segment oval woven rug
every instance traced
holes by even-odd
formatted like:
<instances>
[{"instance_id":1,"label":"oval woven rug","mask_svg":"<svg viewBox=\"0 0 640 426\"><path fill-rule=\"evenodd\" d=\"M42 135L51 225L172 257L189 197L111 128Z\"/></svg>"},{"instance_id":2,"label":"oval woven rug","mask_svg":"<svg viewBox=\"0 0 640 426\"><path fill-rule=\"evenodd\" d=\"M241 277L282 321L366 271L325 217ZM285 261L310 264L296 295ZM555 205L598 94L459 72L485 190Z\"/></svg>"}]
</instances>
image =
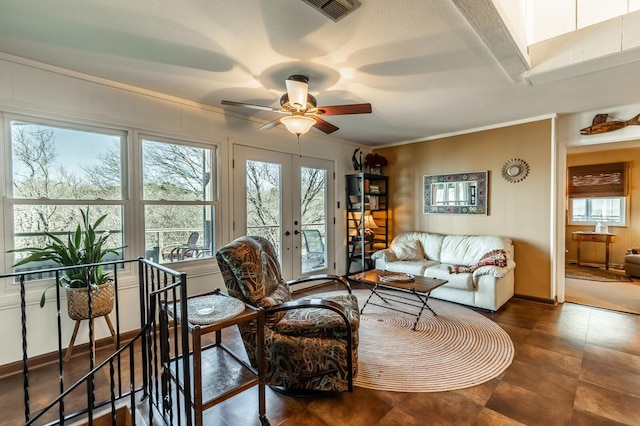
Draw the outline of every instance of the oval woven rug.
<instances>
[{"instance_id":1,"label":"oval woven rug","mask_svg":"<svg viewBox=\"0 0 640 426\"><path fill-rule=\"evenodd\" d=\"M428 311L423 312L415 331L411 329L416 317L371 305L367 305L361 317L358 354L358 374L353 385L371 389L402 392L437 392L454 390L478 385L499 376L513 362L514 346L508 334L498 325L477 312L459 305L430 298L429 305L436 313L437 317ZM361 309L370 293L368 290L354 290Z\"/></svg>"}]
</instances>

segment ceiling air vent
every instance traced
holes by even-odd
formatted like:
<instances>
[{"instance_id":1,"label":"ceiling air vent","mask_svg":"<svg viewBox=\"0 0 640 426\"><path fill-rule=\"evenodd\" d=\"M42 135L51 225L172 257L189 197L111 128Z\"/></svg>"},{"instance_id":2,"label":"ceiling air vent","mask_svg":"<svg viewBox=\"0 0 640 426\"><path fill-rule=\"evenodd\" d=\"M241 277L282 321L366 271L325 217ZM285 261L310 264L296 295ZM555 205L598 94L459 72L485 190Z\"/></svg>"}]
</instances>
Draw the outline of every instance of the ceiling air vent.
<instances>
[{"instance_id":1,"label":"ceiling air vent","mask_svg":"<svg viewBox=\"0 0 640 426\"><path fill-rule=\"evenodd\" d=\"M352 11L357 6L354 1L348 0L301 0L308 4L326 16L334 21L338 21Z\"/></svg>"}]
</instances>

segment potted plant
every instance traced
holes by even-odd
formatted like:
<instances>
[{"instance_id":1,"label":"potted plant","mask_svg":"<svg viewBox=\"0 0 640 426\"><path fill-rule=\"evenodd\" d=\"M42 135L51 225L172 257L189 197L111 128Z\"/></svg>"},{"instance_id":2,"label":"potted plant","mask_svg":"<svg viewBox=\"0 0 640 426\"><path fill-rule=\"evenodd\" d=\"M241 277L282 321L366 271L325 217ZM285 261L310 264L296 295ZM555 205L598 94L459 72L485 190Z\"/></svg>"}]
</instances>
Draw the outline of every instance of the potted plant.
<instances>
[{"instance_id":1,"label":"potted plant","mask_svg":"<svg viewBox=\"0 0 640 426\"><path fill-rule=\"evenodd\" d=\"M379 154L375 153L368 153L364 159L364 163L372 174L382 174L382 168L388 164L387 159L383 156Z\"/></svg>"},{"instance_id":2,"label":"potted plant","mask_svg":"<svg viewBox=\"0 0 640 426\"><path fill-rule=\"evenodd\" d=\"M108 215L103 215L92 224L89 222L88 213L81 209L83 230L79 223L73 233L69 233L67 242L50 233L44 232L51 242L43 247L28 247L9 251L15 253L30 253L28 256L14 264L14 267L33 262L51 261L61 266L73 266L100 263L104 261L107 254L119 254L118 250L126 247L107 248L106 244L109 234L98 235L95 231ZM64 269L64 276L59 281L60 286L66 288L67 294L68 314L73 320L89 319L88 306L88 286L92 291L92 317L98 317L110 313L113 308L114 294L113 284L109 274L104 271L103 266L92 266ZM43 292L40 301L40 307L44 306L46 299L46 291L55 285L55 283Z\"/></svg>"}]
</instances>

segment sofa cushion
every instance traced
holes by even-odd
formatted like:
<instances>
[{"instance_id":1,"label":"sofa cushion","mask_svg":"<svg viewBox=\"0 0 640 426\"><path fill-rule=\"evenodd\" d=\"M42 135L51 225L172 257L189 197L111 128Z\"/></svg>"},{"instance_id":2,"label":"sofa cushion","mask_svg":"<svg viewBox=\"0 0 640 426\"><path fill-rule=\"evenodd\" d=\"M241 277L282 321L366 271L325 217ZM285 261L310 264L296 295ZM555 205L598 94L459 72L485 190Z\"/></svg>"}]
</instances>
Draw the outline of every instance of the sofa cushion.
<instances>
[{"instance_id":1,"label":"sofa cushion","mask_svg":"<svg viewBox=\"0 0 640 426\"><path fill-rule=\"evenodd\" d=\"M443 240L446 235L417 231L409 231L398 234L394 239L392 243L399 242L418 240L421 244L426 258L432 260L440 261L440 254L442 247Z\"/></svg>"},{"instance_id":2,"label":"sofa cushion","mask_svg":"<svg viewBox=\"0 0 640 426\"><path fill-rule=\"evenodd\" d=\"M445 287L467 290L471 291L475 290L475 287L472 273L468 273L450 274L448 268L452 265L442 264L437 264L430 267L425 270L424 276L446 280L449 282L444 285Z\"/></svg>"},{"instance_id":3,"label":"sofa cushion","mask_svg":"<svg viewBox=\"0 0 640 426\"><path fill-rule=\"evenodd\" d=\"M417 239L412 241L396 242L391 243L390 249L393 253L396 260L420 260L425 258L424 252L421 244Z\"/></svg>"},{"instance_id":4,"label":"sofa cushion","mask_svg":"<svg viewBox=\"0 0 640 426\"><path fill-rule=\"evenodd\" d=\"M476 236L454 235L448 235L444 237L440 259L441 263L447 263L453 265L464 265L469 266L473 265L487 253L497 249L505 250L508 258L510 257L508 244L509 240L498 236Z\"/></svg>"}]
</instances>

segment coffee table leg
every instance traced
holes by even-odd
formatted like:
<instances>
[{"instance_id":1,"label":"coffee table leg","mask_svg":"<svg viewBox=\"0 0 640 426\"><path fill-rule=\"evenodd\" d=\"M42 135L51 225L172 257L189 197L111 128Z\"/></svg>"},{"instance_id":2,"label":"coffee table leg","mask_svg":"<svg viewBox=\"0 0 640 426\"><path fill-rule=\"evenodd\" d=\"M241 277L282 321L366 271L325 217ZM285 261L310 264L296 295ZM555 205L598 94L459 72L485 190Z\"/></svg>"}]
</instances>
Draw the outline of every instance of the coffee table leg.
<instances>
[{"instance_id":1,"label":"coffee table leg","mask_svg":"<svg viewBox=\"0 0 640 426\"><path fill-rule=\"evenodd\" d=\"M437 315L431 308L428 304L427 302L430 294L430 292L428 293L423 297L419 294L414 291L412 293L416 296L421 303L422 305L417 315L412 328L415 331L419 320L423 311L424 311L425 306L434 316L438 316Z\"/></svg>"},{"instance_id":2,"label":"coffee table leg","mask_svg":"<svg viewBox=\"0 0 640 426\"><path fill-rule=\"evenodd\" d=\"M365 282L363 283L368 287L371 292L365 303L361 309L360 312L362 314L365 308L374 294L386 303L390 303L376 291L378 286L377 284L376 284L372 286Z\"/></svg>"}]
</instances>

